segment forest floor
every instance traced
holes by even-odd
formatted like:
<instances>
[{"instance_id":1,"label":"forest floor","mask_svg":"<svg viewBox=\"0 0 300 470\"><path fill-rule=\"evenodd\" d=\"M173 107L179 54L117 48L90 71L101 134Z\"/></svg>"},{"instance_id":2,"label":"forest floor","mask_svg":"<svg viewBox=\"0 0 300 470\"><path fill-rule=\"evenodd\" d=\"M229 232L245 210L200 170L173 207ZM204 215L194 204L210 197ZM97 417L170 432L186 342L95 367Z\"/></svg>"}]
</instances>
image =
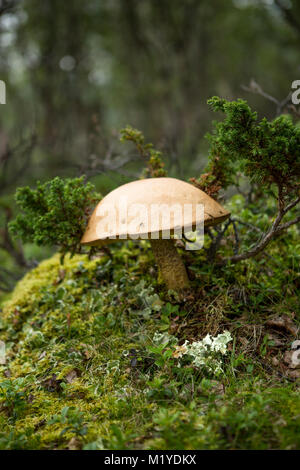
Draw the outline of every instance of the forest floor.
<instances>
[{"instance_id":1,"label":"forest floor","mask_svg":"<svg viewBox=\"0 0 300 470\"><path fill-rule=\"evenodd\" d=\"M0 373L0 449L300 449L300 370L295 363L295 352L292 348L299 331L299 268L300 250L295 231L285 238L273 243L267 255L237 264L219 268L204 263L202 253L181 252L189 269L193 290L183 297L167 291L157 279L156 267L147 241L112 244L111 257L103 252L90 261L86 255L67 256L62 266L58 254L44 261L21 280L10 297L2 305L0 337L5 342L6 356L1 358ZM189 356L185 350L195 341L197 346L230 331L230 338L221 353Z\"/></svg>"}]
</instances>

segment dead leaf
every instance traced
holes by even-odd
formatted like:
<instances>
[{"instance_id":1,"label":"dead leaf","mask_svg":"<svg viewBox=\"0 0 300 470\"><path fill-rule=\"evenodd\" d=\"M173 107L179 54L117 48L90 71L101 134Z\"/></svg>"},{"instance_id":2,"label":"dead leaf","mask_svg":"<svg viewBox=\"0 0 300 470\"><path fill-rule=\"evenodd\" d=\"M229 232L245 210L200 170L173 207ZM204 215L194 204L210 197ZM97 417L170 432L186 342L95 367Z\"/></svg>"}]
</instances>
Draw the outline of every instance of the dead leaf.
<instances>
[{"instance_id":1,"label":"dead leaf","mask_svg":"<svg viewBox=\"0 0 300 470\"><path fill-rule=\"evenodd\" d=\"M285 346L286 342L276 334L274 333L268 333L268 339L272 341L272 347L281 347Z\"/></svg>"},{"instance_id":2,"label":"dead leaf","mask_svg":"<svg viewBox=\"0 0 300 470\"><path fill-rule=\"evenodd\" d=\"M180 345L182 346L176 346L174 351L172 355L175 358L181 358L183 354L184 355L187 351L187 347L184 345Z\"/></svg>"},{"instance_id":3,"label":"dead leaf","mask_svg":"<svg viewBox=\"0 0 300 470\"><path fill-rule=\"evenodd\" d=\"M211 380L212 387L211 390L212 392L217 394L218 395L224 395L225 393L225 385L221 382L215 380Z\"/></svg>"},{"instance_id":4,"label":"dead leaf","mask_svg":"<svg viewBox=\"0 0 300 470\"><path fill-rule=\"evenodd\" d=\"M78 378L78 376L76 370L72 370L65 376L66 382L70 384L71 383Z\"/></svg>"},{"instance_id":5,"label":"dead leaf","mask_svg":"<svg viewBox=\"0 0 300 470\"><path fill-rule=\"evenodd\" d=\"M76 437L72 437L68 444L68 449L71 450L80 450L82 448L82 444L81 440Z\"/></svg>"},{"instance_id":6,"label":"dead leaf","mask_svg":"<svg viewBox=\"0 0 300 470\"><path fill-rule=\"evenodd\" d=\"M60 283L65 278L66 272L64 269L60 269L58 275L58 277L54 280L53 285L56 285Z\"/></svg>"},{"instance_id":7,"label":"dead leaf","mask_svg":"<svg viewBox=\"0 0 300 470\"><path fill-rule=\"evenodd\" d=\"M300 378L300 369L296 369L292 370L289 370L287 371L287 375L289 378L296 379Z\"/></svg>"},{"instance_id":8,"label":"dead leaf","mask_svg":"<svg viewBox=\"0 0 300 470\"><path fill-rule=\"evenodd\" d=\"M283 360L286 365L291 369L295 369L300 368L300 363L299 359L300 353L298 355L298 352L293 350L289 350L284 353Z\"/></svg>"},{"instance_id":9,"label":"dead leaf","mask_svg":"<svg viewBox=\"0 0 300 470\"><path fill-rule=\"evenodd\" d=\"M58 391L60 390L60 386L62 382L62 380L58 380L56 374L53 374L51 377L41 382L41 385L47 390L51 392Z\"/></svg>"},{"instance_id":10,"label":"dead leaf","mask_svg":"<svg viewBox=\"0 0 300 470\"><path fill-rule=\"evenodd\" d=\"M280 362L278 358L275 356L273 356L271 360L273 366L277 367L278 366Z\"/></svg>"},{"instance_id":11,"label":"dead leaf","mask_svg":"<svg viewBox=\"0 0 300 470\"><path fill-rule=\"evenodd\" d=\"M14 316L12 321L14 325L17 325L19 322L20 316L20 312L16 307L14 310Z\"/></svg>"},{"instance_id":12,"label":"dead leaf","mask_svg":"<svg viewBox=\"0 0 300 470\"><path fill-rule=\"evenodd\" d=\"M34 396L33 394L29 394L27 401L28 403L32 403L33 402L35 397Z\"/></svg>"},{"instance_id":13,"label":"dead leaf","mask_svg":"<svg viewBox=\"0 0 300 470\"><path fill-rule=\"evenodd\" d=\"M289 316L285 315L280 316L272 318L266 321L266 325L273 328L277 329L284 330L288 333L294 336L296 336L298 332L298 328L297 327Z\"/></svg>"},{"instance_id":14,"label":"dead leaf","mask_svg":"<svg viewBox=\"0 0 300 470\"><path fill-rule=\"evenodd\" d=\"M46 419L43 419L37 423L34 427L35 432L36 431L42 427L47 423Z\"/></svg>"},{"instance_id":15,"label":"dead leaf","mask_svg":"<svg viewBox=\"0 0 300 470\"><path fill-rule=\"evenodd\" d=\"M244 349L248 348L249 344L249 340L245 337L241 336L240 338L239 336L239 340L243 348Z\"/></svg>"}]
</instances>

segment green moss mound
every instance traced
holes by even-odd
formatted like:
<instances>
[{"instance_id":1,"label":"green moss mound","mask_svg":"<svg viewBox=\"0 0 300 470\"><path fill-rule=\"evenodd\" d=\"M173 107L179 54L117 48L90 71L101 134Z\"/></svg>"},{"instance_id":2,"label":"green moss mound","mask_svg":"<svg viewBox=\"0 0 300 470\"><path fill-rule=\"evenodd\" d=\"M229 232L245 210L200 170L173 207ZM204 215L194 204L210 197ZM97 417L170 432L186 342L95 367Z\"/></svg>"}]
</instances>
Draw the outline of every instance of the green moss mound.
<instances>
[{"instance_id":1,"label":"green moss mound","mask_svg":"<svg viewBox=\"0 0 300 470\"><path fill-rule=\"evenodd\" d=\"M267 316L284 313L295 315L298 294L295 278L294 261L286 262L295 255L296 238L292 233L289 242L273 249L272 258L249 262L219 270L204 266L201 253L195 254L191 268L196 298L179 299L154 280L157 276L147 242L117 244L112 249L112 259L106 255L90 260L85 256L66 257L64 265L60 264L59 254L43 262L20 281L9 300L1 307L1 338L5 343L7 356L0 367L0 449L185 449L300 448L299 427L300 406L299 381L288 379L263 361L272 352L272 345L262 329L255 351L243 347L246 339L253 341L253 333ZM231 330L235 342L224 362L224 375L215 377L189 367L177 367L166 348L153 348L154 333L175 335L179 340L201 338L209 330L213 334L226 329ZM285 258L286 273L279 268L281 257ZM288 301L284 292L287 287L289 291ZM270 284L270 270L274 278ZM207 325L206 331L198 328Z\"/></svg>"}]
</instances>

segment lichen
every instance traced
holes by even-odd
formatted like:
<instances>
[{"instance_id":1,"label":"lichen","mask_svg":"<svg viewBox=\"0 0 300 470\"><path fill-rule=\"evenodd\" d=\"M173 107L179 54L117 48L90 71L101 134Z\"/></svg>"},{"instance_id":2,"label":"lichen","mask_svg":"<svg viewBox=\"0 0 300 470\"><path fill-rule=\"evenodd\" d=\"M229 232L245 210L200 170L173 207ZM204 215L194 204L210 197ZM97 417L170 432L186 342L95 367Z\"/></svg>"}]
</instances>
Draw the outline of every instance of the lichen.
<instances>
[{"instance_id":1,"label":"lichen","mask_svg":"<svg viewBox=\"0 0 300 470\"><path fill-rule=\"evenodd\" d=\"M147 242L117 244L112 249L112 259L105 255L91 260L86 256L66 257L62 266L58 254L43 262L20 281L9 299L3 306L0 335L6 346L6 363L0 366L0 449L63 449L67 448L108 449L128 449L299 448L298 418L300 414L299 388L297 382L289 383L276 372L262 366L266 348L272 350L261 329L262 340L252 355L243 349L239 336L243 330L252 332L260 317L281 312L292 315L296 312L297 298L296 276L293 270L297 256L297 236L292 233L288 243L274 246L272 258L256 263L252 261L217 271L203 264L203 253L194 254L192 286L201 294L191 299L179 299L156 283L157 276L153 274L153 258ZM226 357L223 377L208 376L205 371L183 363L180 368L168 348L155 343L152 339L168 334L178 345L203 339L209 331L213 336L229 328L234 339L234 347ZM269 269L273 271L273 290L270 290ZM281 270L283 258L287 273ZM289 288L289 301L284 295Z\"/></svg>"}]
</instances>

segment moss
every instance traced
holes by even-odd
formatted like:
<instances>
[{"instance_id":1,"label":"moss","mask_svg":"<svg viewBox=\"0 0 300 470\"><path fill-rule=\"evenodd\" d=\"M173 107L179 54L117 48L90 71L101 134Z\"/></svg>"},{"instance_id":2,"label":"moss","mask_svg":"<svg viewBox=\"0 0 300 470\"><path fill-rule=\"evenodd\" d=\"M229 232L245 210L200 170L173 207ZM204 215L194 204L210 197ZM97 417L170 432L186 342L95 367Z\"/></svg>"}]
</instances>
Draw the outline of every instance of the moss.
<instances>
[{"instance_id":1,"label":"moss","mask_svg":"<svg viewBox=\"0 0 300 470\"><path fill-rule=\"evenodd\" d=\"M59 284L60 278L66 271L66 280L72 279L72 274L78 267L79 263L84 263L86 269L92 273L99 262L100 261L88 261L87 256L76 255L71 258L68 254L63 265L60 263L60 254L55 254L54 256L47 260L41 262L38 267L27 273L21 281L17 285L14 290L13 294L7 302L4 302L3 309L3 317L4 319L8 317L16 323L18 321L20 313L28 311L29 305L40 299L40 294L46 287L51 286L55 287ZM70 283L64 282L64 287L73 286ZM73 292L79 294L81 290L78 290Z\"/></svg>"},{"instance_id":2,"label":"moss","mask_svg":"<svg viewBox=\"0 0 300 470\"><path fill-rule=\"evenodd\" d=\"M84 256L67 257L62 266L58 254L44 261L19 282L10 299L3 304L1 337L6 343L6 364L0 366L0 383L5 383L9 393L0 388L0 449L60 449L69 447L72 438L76 436L76 448L190 449L299 448L299 417L300 413L299 384L279 375L266 359L274 353L271 342L260 340L252 350L254 328L259 329L262 339L269 334L262 327L266 317L283 313L297 317L297 237L292 231L287 242L272 246L271 257L219 269L203 264L203 253L193 254L182 253L194 274L193 285L196 294L191 300L175 298L158 286L153 270L153 258L147 242L116 244L112 249L112 261L106 256L91 260ZM180 340L204 337L207 331L214 335L229 327L235 337L235 346L224 365L225 375L220 378L208 377L202 372L176 368L170 358L164 357L164 351L153 353L153 332L170 333ZM272 283L268 274L271 269L273 273ZM290 344L291 338L287 336L286 345Z\"/></svg>"}]
</instances>

